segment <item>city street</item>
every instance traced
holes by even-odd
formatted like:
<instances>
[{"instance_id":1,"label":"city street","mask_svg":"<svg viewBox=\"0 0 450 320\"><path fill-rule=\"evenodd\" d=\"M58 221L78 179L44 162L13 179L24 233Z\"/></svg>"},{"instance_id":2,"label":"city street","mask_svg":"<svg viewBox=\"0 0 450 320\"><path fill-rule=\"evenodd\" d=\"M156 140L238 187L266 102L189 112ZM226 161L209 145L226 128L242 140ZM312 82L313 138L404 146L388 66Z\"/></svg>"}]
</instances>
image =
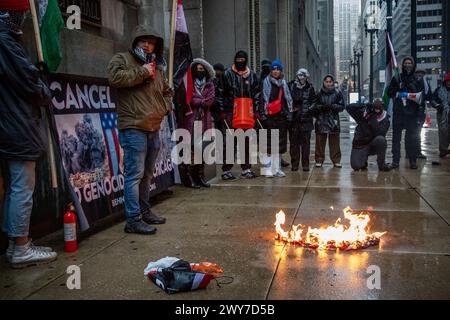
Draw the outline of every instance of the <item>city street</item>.
<instances>
[{"instance_id":1,"label":"city street","mask_svg":"<svg viewBox=\"0 0 450 320\"><path fill-rule=\"evenodd\" d=\"M47 244L58 250L59 257L56 262L44 266L28 268L25 272L11 269L2 255L0 265L0 299L152 299L397 299L450 299L450 261L450 215L448 186L450 182L450 160L443 160L441 166L433 166L432 161L437 161L437 131L435 118L431 129L424 129L423 150L429 160L421 160L419 170L411 171L402 161L400 169L389 173L378 173L375 158L371 157L368 172L353 172L349 164L353 124L344 115L342 139L343 169L334 169L328 159L322 169L314 169L309 173L286 171L287 178L240 180L233 182L222 182L219 176L212 181L212 188L197 190L175 187L173 196L159 201L154 210L168 218L167 224L159 227L156 236L129 235L123 232L124 223L119 223L80 242L78 253L64 254L62 232L40 240L38 244ZM275 214L281 209L285 211L288 223L317 226L334 223L347 205L359 211L373 206L372 231L387 231L379 246L355 252L319 252L274 241ZM207 289L169 296L144 277L143 271L149 261L154 261L167 256L179 257L191 262L209 261L219 264L225 271L224 276L233 278L233 283L218 285L213 280ZM81 290L69 290L66 286L66 267L76 264L81 268ZM381 289L370 290L367 285L369 266L379 266L381 274ZM226 283L230 280L224 278L217 281Z\"/></svg>"}]
</instances>

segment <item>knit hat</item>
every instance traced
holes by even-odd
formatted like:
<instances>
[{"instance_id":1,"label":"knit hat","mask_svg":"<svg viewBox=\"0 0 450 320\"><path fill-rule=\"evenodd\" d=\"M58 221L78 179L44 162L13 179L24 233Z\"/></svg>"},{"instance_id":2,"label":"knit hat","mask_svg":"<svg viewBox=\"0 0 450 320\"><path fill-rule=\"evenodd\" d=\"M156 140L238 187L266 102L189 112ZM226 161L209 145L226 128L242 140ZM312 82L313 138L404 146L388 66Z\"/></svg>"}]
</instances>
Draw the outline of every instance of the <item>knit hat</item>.
<instances>
[{"instance_id":1,"label":"knit hat","mask_svg":"<svg viewBox=\"0 0 450 320\"><path fill-rule=\"evenodd\" d=\"M271 65L271 70L273 70L277 69L278 70L283 71L284 67L280 60L274 60Z\"/></svg>"},{"instance_id":2,"label":"knit hat","mask_svg":"<svg viewBox=\"0 0 450 320\"><path fill-rule=\"evenodd\" d=\"M450 72L448 73L447 73L444 79L444 82L450 81Z\"/></svg>"},{"instance_id":3,"label":"knit hat","mask_svg":"<svg viewBox=\"0 0 450 320\"><path fill-rule=\"evenodd\" d=\"M303 68L299 69L297 72L297 76L303 75L305 77L309 78L310 76L310 75L307 69Z\"/></svg>"},{"instance_id":4,"label":"knit hat","mask_svg":"<svg viewBox=\"0 0 450 320\"><path fill-rule=\"evenodd\" d=\"M215 69L213 70L225 71L225 69L224 65L220 63L216 63L217 64L214 64L213 68Z\"/></svg>"}]
</instances>

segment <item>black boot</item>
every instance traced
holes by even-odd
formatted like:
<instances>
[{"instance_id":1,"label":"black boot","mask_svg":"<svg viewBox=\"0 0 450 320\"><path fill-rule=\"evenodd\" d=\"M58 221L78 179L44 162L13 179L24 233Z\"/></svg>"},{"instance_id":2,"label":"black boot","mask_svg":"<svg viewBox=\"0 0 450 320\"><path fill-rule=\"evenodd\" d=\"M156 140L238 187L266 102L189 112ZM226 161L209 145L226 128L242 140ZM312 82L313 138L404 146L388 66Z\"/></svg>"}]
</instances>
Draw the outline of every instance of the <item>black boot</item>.
<instances>
[{"instance_id":1,"label":"black boot","mask_svg":"<svg viewBox=\"0 0 450 320\"><path fill-rule=\"evenodd\" d=\"M204 171L204 164L200 165L196 165L196 182L202 187L209 188L212 186L206 181Z\"/></svg>"},{"instance_id":2,"label":"black boot","mask_svg":"<svg viewBox=\"0 0 450 320\"><path fill-rule=\"evenodd\" d=\"M148 209L142 216L142 220L147 224L157 224L155 225L165 224L166 222L166 218L165 218L158 216L151 211L151 209Z\"/></svg>"},{"instance_id":3,"label":"black boot","mask_svg":"<svg viewBox=\"0 0 450 320\"><path fill-rule=\"evenodd\" d=\"M199 189L200 187L200 186L196 180L196 171L195 166L191 165L187 166L188 170L187 169L188 174L187 175L189 180L189 184L188 187L196 189Z\"/></svg>"},{"instance_id":4,"label":"black boot","mask_svg":"<svg viewBox=\"0 0 450 320\"><path fill-rule=\"evenodd\" d=\"M131 233L145 235L151 235L155 234L157 230L156 228L145 223L141 218L142 217L138 217L131 221L127 221L124 231L127 233Z\"/></svg>"}]
</instances>

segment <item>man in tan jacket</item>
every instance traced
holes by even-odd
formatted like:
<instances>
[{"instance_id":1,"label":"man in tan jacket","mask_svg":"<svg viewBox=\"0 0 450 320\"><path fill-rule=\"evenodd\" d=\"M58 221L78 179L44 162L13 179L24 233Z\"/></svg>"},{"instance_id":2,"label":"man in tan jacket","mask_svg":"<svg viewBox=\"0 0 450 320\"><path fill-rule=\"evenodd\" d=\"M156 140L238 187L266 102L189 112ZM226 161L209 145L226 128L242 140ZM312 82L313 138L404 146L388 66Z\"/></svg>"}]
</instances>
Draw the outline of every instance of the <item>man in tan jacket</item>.
<instances>
[{"instance_id":1,"label":"man in tan jacket","mask_svg":"<svg viewBox=\"0 0 450 320\"><path fill-rule=\"evenodd\" d=\"M164 224L167 219L156 216L151 210L149 201L150 195L150 184L153 177L153 171L160 147L159 134L160 125L165 115L171 111L172 92L164 76L165 62L163 58L164 39L150 28L145 26L137 26L129 52L117 53L111 60L108 67L108 74L110 85L118 90L118 113L119 141L124 152L125 186L124 184L125 208L127 221L124 232L142 234L154 234L157 229L150 224Z\"/></svg>"}]
</instances>

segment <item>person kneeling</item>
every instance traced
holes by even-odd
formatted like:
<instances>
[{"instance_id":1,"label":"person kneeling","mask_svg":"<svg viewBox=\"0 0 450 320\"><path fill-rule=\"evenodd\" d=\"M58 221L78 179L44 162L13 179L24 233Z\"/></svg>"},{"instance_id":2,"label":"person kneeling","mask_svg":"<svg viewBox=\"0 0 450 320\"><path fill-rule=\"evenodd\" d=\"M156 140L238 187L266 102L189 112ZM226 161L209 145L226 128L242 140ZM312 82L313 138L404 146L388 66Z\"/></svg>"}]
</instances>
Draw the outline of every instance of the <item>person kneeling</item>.
<instances>
[{"instance_id":1,"label":"person kneeling","mask_svg":"<svg viewBox=\"0 0 450 320\"><path fill-rule=\"evenodd\" d=\"M384 110L384 106L381 100L377 100L372 104L352 104L347 107L347 111L353 119L357 122L357 126L355 130L351 155L351 166L356 171L368 169L368 157L372 155L377 155L377 162L380 171L391 171L391 166L385 163L385 160L387 145L386 135L389 129L390 125L389 115Z\"/></svg>"}]
</instances>

